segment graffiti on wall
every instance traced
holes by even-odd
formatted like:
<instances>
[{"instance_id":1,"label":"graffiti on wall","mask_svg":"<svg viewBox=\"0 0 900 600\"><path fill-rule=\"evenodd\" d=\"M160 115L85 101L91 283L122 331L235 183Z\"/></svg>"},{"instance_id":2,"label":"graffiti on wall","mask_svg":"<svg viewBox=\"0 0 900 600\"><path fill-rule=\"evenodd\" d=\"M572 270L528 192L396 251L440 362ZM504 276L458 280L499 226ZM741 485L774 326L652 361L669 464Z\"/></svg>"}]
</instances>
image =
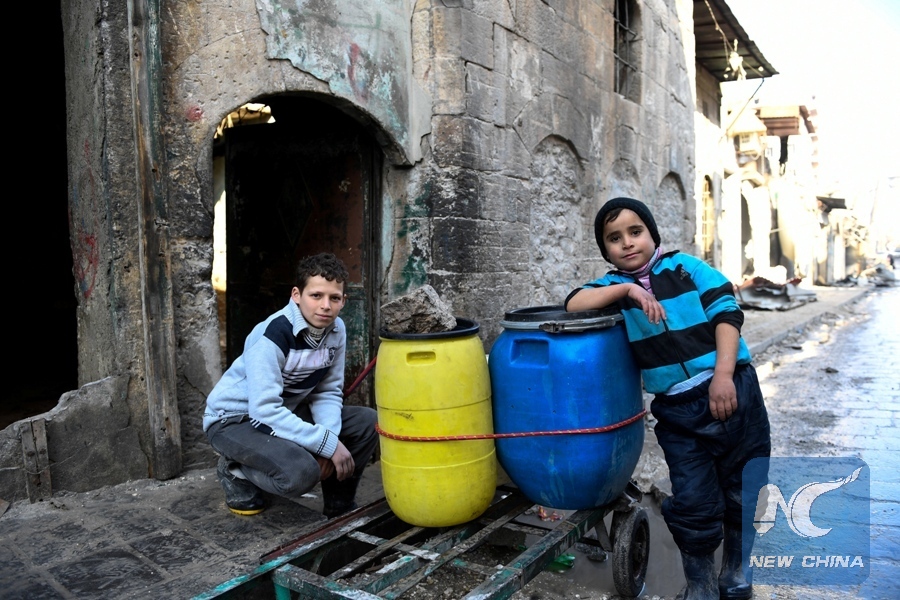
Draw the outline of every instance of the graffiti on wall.
<instances>
[{"instance_id":1,"label":"graffiti on wall","mask_svg":"<svg viewBox=\"0 0 900 600\"><path fill-rule=\"evenodd\" d=\"M93 215L93 210L82 210L81 206L85 198L85 187L88 202L97 197L96 179L92 165L92 155L90 142L86 139L83 146L84 163L78 174L73 179L69 209L69 223L73 260L73 272L79 291L85 299L89 299L95 289L99 265L99 250L96 236L93 232L97 229L85 223L82 214Z\"/></svg>"},{"instance_id":2,"label":"graffiti on wall","mask_svg":"<svg viewBox=\"0 0 900 600\"><path fill-rule=\"evenodd\" d=\"M411 3L386 0L292 0L257 0L256 4L262 28L266 33L267 58L289 60L293 66L327 82L334 94L351 101L374 117L400 147L408 163L414 163L421 158L420 138L430 131L430 100L412 75Z\"/></svg>"}]
</instances>

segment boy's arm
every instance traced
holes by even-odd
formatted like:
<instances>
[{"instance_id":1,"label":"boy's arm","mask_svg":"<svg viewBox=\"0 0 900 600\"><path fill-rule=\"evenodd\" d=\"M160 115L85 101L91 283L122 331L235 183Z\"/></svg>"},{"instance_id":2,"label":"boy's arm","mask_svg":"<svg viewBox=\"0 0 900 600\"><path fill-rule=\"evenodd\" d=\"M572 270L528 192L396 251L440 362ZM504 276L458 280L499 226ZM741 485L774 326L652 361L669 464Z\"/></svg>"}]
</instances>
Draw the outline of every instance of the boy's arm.
<instances>
[{"instance_id":1,"label":"boy's arm","mask_svg":"<svg viewBox=\"0 0 900 600\"><path fill-rule=\"evenodd\" d=\"M567 301L565 307L568 312L574 312L595 309L600 309L615 304L627 296L638 304L650 322L655 324L666 319L665 310L655 297L638 284L624 283L599 287L585 287L571 295Z\"/></svg>"},{"instance_id":2,"label":"boy's arm","mask_svg":"<svg viewBox=\"0 0 900 600\"><path fill-rule=\"evenodd\" d=\"M337 448L331 458L326 458L315 455L320 467L320 480L323 481L335 473L338 481L342 481L351 476L355 470L355 464L352 455L342 442L338 441Z\"/></svg>"},{"instance_id":3,"label":"boy's arm","mask_svg":"<svg viewBox=\"0 0 900 600\"><path fill-rule=\"evenodd\" d=\"M736 327L729 323L721 322L715 327L716 351L716 361L713 377L709 387L709 398L710 410L714 418L725 421L737 410L737 402L736 391L733 378L738 352L740 333Z\"/></svg>"},{"instance_id":4,"label":"boy's arm","mask_svg":"<svg viewBox=\"0 0 900 600\"><path fill-rule=\"evenodd\" d=\"M257 420L271 428L274 435L294 442L316 455L331 456L337 448L340 425L340 409L341 399L338 394L336 416L324 424L314 418L314 423L307 423L285 406L283 397L284 383L282 370L285 366L287 341L281 338L293 335L292 331L277 320L267 329L265 334L246 347L243 355L247 386L248 413L251 419ZM343 373L343 355L341 355L340 373ZM324 379L335 376L330 373Z\"/></svg>"}]
</instances>

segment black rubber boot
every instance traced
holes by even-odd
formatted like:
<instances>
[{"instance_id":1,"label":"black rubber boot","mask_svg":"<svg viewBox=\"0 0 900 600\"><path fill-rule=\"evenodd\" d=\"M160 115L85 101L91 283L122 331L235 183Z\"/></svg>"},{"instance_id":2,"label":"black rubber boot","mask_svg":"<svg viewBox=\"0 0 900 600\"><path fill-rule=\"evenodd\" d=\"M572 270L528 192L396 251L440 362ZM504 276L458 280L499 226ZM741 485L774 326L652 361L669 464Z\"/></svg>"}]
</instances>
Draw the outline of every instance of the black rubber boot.
<instances>
[{"instance_id":1,"label":"black rubber boot","mask_svg":"<svg viewBox=\"0 0 900 600\"><path fill-rule=\"evenodd\" d=\"M330 519L339 516L357 508L355 500L356 492L362 475L354 475L343 481L338 481L334 475L322 482L323 500L323 513L326 518Z\"/></svg>"},{"instance_id":2,"label":"black rubber boot","mask_svg":"<svg viewBox=\"0 0 900 600\"><path fill-rule=\"evenodd\" d=\"M693 555L682 552L681 554L686 585L676 597L676 600L718 600L719 592L715 570L715 561L714 552L706 555Z\"/></svg>"},{"instance_id":3,"label":"black rubber boot","mask_svg":"<svg viewBox=\"0 0 900 600\"><path fill-rule=\"evenodd\" d=\"M749 557L753 542L753 538L749 536L749 542L747 548L742 545L742 530L726 524L724 530L722 565L718 580L720 598L727 600L748 600L752 598L752 573L749 566Z\"/></svg>"},{"instance_id":4,"label":"black rubber boot","mask_svg":"<svg viewBox=\"0 0 900 600\"><path fill-rule=\"evenodd\" d=\"M225 494L227 506L233 513L246 516L258 514L264 511L266 507L266 499L264 493L249 480L238 478L229 471L233 463L221 455L217 464L217 474Z\"/></svg>"}]
</instances>

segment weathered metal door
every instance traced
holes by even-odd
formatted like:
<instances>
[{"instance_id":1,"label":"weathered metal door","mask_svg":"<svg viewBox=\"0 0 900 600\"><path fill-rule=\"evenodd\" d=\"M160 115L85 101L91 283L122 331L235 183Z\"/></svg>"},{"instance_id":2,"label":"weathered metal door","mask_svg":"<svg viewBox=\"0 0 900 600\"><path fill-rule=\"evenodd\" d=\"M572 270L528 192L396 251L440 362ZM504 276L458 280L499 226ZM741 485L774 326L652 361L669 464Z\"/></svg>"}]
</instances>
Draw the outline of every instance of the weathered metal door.
<instances>
[{"instance_id":1,"label":"weathered metal door","mask_svg":"<svg viewBox=\"0 0 900 600\"><path fill-rule=\"evenodd\" d=\"M305 99L287 98L269 102L276 123L231 128L226 132L227 356L229 365L242 351L245 337L256 323L285 305L296 282L295 269L299 258L319 252L332 252L344 261L350 273L350 281L345 287L349 297L341 315L347 326L347 386L369 361L373 351L374 334L371 330L373 309L372 261L372 210L380 151L360 125L339 111L321 103ZM355 395L355 403L369 403L368 386Z\"/></svg>"}]
</instances>

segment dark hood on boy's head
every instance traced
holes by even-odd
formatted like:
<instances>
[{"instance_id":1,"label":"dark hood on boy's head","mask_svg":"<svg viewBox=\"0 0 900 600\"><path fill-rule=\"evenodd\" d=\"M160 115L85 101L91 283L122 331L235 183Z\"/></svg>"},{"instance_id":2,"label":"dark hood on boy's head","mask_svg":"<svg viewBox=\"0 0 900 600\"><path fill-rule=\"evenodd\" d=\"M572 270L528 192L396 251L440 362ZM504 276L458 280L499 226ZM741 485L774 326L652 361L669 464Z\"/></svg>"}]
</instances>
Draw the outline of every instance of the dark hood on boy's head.
<instances>
[{"instance_id":1,"label":"dark hood on boy's head","mask_svg":"<svg viewBox=\"0 0 900 600\"><path fill-rule=\"evenodd\" d=\"M602 255L609 262L609 258L603 240L603 231L606 217L612 211L618 209L627 209L633 211L644 222L657 248L661 242L656 223L650 210L643 202L632 198L624 197L618 197L607 201L596 214L594 226L596 240Z\"/></svg>"}]
</instances>

